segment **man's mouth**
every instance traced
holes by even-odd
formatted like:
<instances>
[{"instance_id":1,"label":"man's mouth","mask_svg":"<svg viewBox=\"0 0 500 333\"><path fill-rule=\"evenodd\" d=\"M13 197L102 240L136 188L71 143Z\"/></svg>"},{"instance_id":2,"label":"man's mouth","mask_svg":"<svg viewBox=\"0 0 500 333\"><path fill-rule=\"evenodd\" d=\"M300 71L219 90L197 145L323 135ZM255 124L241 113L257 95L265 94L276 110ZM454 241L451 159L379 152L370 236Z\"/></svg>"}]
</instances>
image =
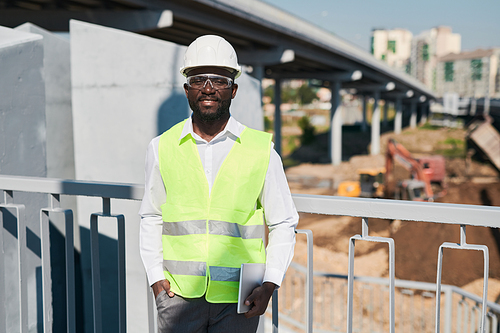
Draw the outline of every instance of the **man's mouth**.
<instances>
[{"instance_id":1,"label":"man's mouth","mask_svg":"<svg viewBox=\"0 0 500 333\"><path fill-rule=\"evenodd\" d=\"M198 100L201 105L208 106L213 106L219 102L219 99L215 98L201 98Z\"/></svg>"},{"instance_id":2,"label":"man's mouth","mask_svg":"<svg viewBox=\"0 0 500 333\"><path fill-rule=\"evenodd\" d=\"M204 98L200 98L199 101L202 102L207 101L211 102L215 102L219 100L218 98L210 98L202 97Z\"/></svg>"}]
</instances>

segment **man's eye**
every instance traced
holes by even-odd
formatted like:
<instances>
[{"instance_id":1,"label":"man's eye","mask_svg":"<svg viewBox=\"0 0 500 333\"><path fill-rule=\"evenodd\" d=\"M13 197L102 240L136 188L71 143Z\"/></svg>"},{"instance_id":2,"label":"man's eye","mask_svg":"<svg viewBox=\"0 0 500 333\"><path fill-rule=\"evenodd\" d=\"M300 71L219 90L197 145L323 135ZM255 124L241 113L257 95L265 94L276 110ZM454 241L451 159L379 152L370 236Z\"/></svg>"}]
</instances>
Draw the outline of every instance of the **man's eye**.
<instances>
[{"instance_id":1,"label":"man's eye","mask_svg":"<svg viewBox=\"0 0 500 333\"><path fill-rule=\"evenodd\" d=\"M223 79L214 79L213 82L214 84L219 85L226 85L227 83L227 81Z\"/></svg>"},{"instance_id":2,"label":"man's eye","mask_svg":"<svg viewBox=\"0 0 500 333\"><path fill-rule=\"evenodd\" d=\"M203 84L201 83L205 82L206 79L202 78L195 78L191 80L192 84Z\"/></svg>"}]
</instances>

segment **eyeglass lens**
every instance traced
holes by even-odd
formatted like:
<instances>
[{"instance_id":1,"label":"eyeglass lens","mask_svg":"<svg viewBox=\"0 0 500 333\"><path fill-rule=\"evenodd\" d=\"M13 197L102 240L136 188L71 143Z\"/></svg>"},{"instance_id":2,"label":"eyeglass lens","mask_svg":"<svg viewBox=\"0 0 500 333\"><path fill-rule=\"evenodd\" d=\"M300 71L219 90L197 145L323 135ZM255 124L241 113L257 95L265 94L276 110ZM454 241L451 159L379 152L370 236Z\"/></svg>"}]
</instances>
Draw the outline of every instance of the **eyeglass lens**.
<instances>
[{"instance_id":1,"label":"eyeglass lens","mask_svg":"<svg viewBox=\"0 0 500 333\"><path fill-rule=\"evenodd\" d=\"M231 87L232 83L231 79L223 76L211 75L200 75L187 78L187 82L190 87L198 89L203 89L208 81L210 83L213 89L225 89Z\"/></svg>"}]
</instances>

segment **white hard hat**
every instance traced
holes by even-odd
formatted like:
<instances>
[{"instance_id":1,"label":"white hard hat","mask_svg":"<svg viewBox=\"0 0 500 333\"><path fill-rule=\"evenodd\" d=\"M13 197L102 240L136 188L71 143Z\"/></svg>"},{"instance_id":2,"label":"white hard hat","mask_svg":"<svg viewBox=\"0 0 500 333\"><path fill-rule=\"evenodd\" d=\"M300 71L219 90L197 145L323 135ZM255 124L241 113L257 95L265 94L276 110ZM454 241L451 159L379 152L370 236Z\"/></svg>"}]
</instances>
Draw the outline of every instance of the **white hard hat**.
<instances>
[{"instance_id":1,"label":"white hard hat","mask_svg":"<svg viewBox=\"0 0 500 333\"><path fill-rule=\"evenodd\" d=\"M205 35L198 38L190 44L185 53L184 60L184 65L179 71L186 77L188 71L194 68L204 66L209 66L222 67L235 74L235 79L241 75L241 67L239 66L236 53L232 45L223 38L215 35Z\"/></svg>"}]
</instances>

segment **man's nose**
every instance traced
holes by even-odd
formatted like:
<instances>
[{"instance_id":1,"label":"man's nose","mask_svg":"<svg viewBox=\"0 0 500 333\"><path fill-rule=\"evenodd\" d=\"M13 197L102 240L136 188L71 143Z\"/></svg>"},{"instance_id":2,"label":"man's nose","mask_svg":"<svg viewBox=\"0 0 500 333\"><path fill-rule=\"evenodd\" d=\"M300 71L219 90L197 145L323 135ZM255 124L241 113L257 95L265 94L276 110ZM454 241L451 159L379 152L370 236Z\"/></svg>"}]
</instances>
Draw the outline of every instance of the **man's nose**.
<instances>
[{"instance_id":1,"label":"man's nose","mask_svg":"<svg viewBox=\"0 0 500 333\"><path fill-rule=\"evenodd\" d=\"M207 79L205 82L205 83L202 88L202 90L206 91L208 91L206 90L211 91L215 90L213 86L213 84L210 79ZM206 84L209 83L211 84Z\"/></svg>"}]
</instances>

